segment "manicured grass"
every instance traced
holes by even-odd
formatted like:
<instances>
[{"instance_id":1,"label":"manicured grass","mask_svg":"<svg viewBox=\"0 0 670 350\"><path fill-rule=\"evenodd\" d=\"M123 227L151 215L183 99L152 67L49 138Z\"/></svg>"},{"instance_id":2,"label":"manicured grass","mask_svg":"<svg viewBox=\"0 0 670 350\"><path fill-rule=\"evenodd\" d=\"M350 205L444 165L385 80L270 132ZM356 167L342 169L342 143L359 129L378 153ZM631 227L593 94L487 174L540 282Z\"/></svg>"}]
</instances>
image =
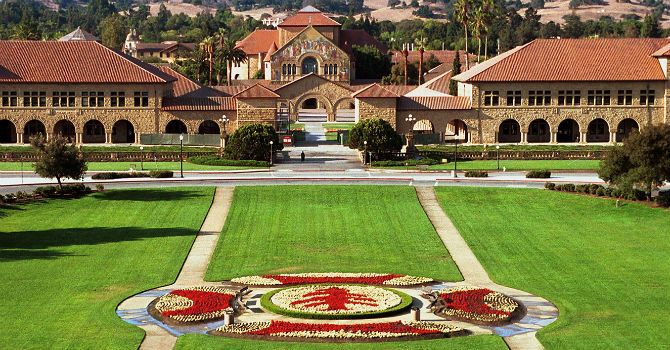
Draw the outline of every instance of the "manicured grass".
<instances>
[{"instance_id":1,"label":"manicured grass","mask_svg":"<svg viewBox=\"0 0 670 350\"><path fill-rule=\"evenodd\" d=\"M508 171L531 170L541 170L545 169L552 170L598 170L600 161L598 160L500 160L500 171L504 168ZM455 164L454 162L439 165L429 166L429 170L453 170L455 165L460 170L498 170L498 164L496 160L477 160L475 161L460 161Z\"/></svg>"},{"instance_id":2,"label":"manicured grass","mask_svg":"<svg viewBox=\"0 0 670 350\"><path fill-rule=\"evenodd\" d=\"M462 350L479 349L484 350L489 349L504 350L508 348L499 336L483 335L471 337L459 337L447 339L413 341L370 343L342 343L338 344L291 342L278 342L238 339L191 334L180 337L177 342L176 349L181 350L219 349L236 350L255 350L259 349L276 350L381 350Z\"/></svg>"},{"instance_id":3,"label":"manicured grass","mask_svg":"<svg viewBox=\"0 0 670 350\"><path fill-rule=\"evenodd\" d=\"M560 310L559 321L539 332L539 338L547 349L665 349L670 343L670 292L669 238L670 212L637 204L627 204L617 209L613 200L587 197L541 190L450 187L437 189L438 196L444 208L491 276L498 283L530 292L544 297L556 304Z\"/></svg>"},{"instance_id":4,"label":"manicured grass","mask_svg":"<svg viewBox=\"0 0 670 350\"><path fill-rule=\"evenodd\" d=\"M143 165L139 162L88 162L88 171L127 171L131 169L131 165L136 170L140 170ZM257 169L266 169L264 168L259 168L235 166L217 166L193 164L188 162L183 162L184 171L211 170L234 170ZM178 171L180 168L180 162L144 162L144 170L169 170ZM21 171L21 162L0 162L0 171ZM32 171L33 167L31 162L23 162L23 171Z\"/></svg>"},{"instance_id":5,"label":"manicured grass","mask_svg":"<svg viewBox=\"0 0 670 350\"><path fill-rule=\"evenodd\" d=\"M613 147L609 145L541 145L527 144L525 145L500 145L500 150L503 151L587 151L608 150ZM418 149L424 151L442 151L452 153L455 151L455 144L442 144L440 145L435 145L417 146ZM464 145L458 144L458 151L474 151L479 152L485 150L495 152L496 150L495 145Z\"/></svg>"},{"instance_id":6,"label":"manicured grass","mask_svg":"<svg viewBox=\"0 0 670 350\"><path fill-rule=\"evenodd\" d=\"M349 130L351 130L355 125L355 123L323 123L322 126L326 129Z\"/></svg>"},{"instance_id":7,"label":"manicured grass","mask_svg":"<svg viewBox=\"0 0 670 350\"><path fill-rule=\"evenodd\" d=\"M71 200L54 200L0 209L0 297L2 308L0 315L0 349L136 349L145 334L140 328L126 323L115 314L116 305L127 297L145 290L172 283L175 279L210 206L213 194L213 188L181 188L173 189L129 190L109 191Z\"/></svg>"},{"instance_id":8,"label":"manicured grass","mask_svg":"<svg viewBox=\"0 0 670 350\"><path fill-rule=\"evenodd\" d=\"M417 200L415 190L409 187L359 186L278 186L274 187L237 187L223 234L209 267L206 277L210 281L224 280L240 276L273 273L326 272L363 272L396 273L423 276L446 280L461 280L460 274Z\"/></svg>"}]
</instances>

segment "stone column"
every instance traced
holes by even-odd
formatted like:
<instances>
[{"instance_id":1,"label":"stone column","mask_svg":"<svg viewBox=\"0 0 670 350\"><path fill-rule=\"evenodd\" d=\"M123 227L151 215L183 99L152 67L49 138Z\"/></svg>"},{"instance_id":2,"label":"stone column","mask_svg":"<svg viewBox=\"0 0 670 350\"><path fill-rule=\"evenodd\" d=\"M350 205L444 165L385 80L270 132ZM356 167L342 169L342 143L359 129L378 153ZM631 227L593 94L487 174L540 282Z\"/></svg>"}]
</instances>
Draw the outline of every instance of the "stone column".
<instances>
[{"instance_id":1,"label":"stone column","mask_svg":"<svg viewBox=\"0 0 670 350\"><path fill-rule=\"evenodd\" d=\"M527 132L521 132L521 142L522 144L526 144L527 142Z\"/></svg>"},{"instance_id":2,"label":"stone column","mask_svg":"<svg viewBox=\"0 0 670 350\"><path fill-rule=\"evenodd\" d=\"M76 145L77 143L78 145L83 143L83 134L81 133L76 133L75 141Z\"/></svg>"},{"instance_id":3,"label":"stone column","mask_svg":"<svg viewBox=\"0 0 670 350\"><path fill-rule=\"evenodd\" d=\"M105 133L105 143L108 144L112 143L112 134L110 133Z\"/></svg>"},{"instance_id":4,"label":"stone column","mask_svg":"<svg viewBox=\"0 0 670 350\"><path fill-rule=\"evenodd\" d=\"M557 143L557 132L551 132L551 136L550 143L555 144Z\"/></svg>"},{"instance_id":5,"label":"stone column","mask_svg":"<svg viewBox=\"0 0 670 350\"><path fill-rule=\"evenodd\" d=\"M612 144L615 144L616 142L616 132L610 132L610 138L609 142Z\"/></svg>"},{"instance_id":6,"label":"stone column","mask_svg":"<svg viewBox=\"0 0 670 350\"><path fill-rule=\"evenodd\" d=\"M584 132L580 132L580 138L579 143L583 143L582 144L586 143L586 138L587 140L586 133Z\"/></svg>"},{"instance_id":7,"label":"stone column","mask_svg":"<svg viewBox=\"0 0 670 350\"><path fill-rule=\"evenodd\" d=\"M23 133L17 133L17 142L18 144L22 144L24 142L23 139Z\"/></svg>"}]
</instances>

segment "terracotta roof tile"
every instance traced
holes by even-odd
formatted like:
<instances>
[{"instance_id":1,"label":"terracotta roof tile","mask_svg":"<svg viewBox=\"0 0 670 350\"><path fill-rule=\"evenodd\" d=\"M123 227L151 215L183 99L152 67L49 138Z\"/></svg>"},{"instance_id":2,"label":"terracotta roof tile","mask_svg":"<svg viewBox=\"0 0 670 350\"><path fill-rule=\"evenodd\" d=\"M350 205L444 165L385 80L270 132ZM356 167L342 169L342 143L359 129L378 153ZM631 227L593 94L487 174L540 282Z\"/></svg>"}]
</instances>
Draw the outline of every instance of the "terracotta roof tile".
<instances>
[{"instance_id":1,"label":"terracotta roof tile","mask_svg":"<svg viewBox=\"0 0 670 350\"><path fill-rule=\"evenodd\" d=\"M398 108L400 110L467 110L471 108L470 98L465 96L433 96L431 97L402 97L399 99Z\"/></svg>"},{"instance_id":2,"label":"terracotta roof tile","mask_svg":"<svg viewBox=\"0 0 670 350\"><path fill-rule=\"evenodd\" d=\"M210 87L220 92L223 96L227 97L231 97L248 88L250 86L242 85L233 85L229 86L225 85L217 85L219 86L214 86Z\"/></svg>"},{"instance_id":3,"label":"terracotta roof tile","mask_svg":"<svg viewBox=\"0 0 670 350\"><path fill-rule=\"evenodd\" d=\"M295 80L288 82L283 85L274 87L274 91L279 92L283 88L307 79L317 79L322 80L326 82L334 84L353 92L356 91L348 84L330 80L326 78L315 73L310 73Z\"/></svg>"},{"instance_id":4,"label":"terracotta roof tile","mask_svg":"<svg viewBox=\"0 0 670 350\"><path fill-rule=\"evenodd\" d=\"M311 11L306 11L302 10L295 14L285 19L278 27L299 26L306 26L310 25L315 26L341 26L341 24L317 10L315 10L319 12Z\"/></svg>"},{"instance_id":5,"label":"terracotta roof tile","mask_svg":"<svg viewBox=\"0 0 670 350\"><path fill-rule=\"evenodd\" d=\"M201 85L192 80L171 68L171 66L163 65L158 67L162 72L175 78L176 80L173 84L173 97L196 98L223 97L224 94L214 89L207 87Z\"/></svg>"},{"instance_id":6,"label":"terracotta roof tile","mask_svg":"<svg viewBox=\"0 0 670 350\"><path fill-rule=\"evenodd\" d=\"M351 97L360 98L397 98L400 96L393 92L392 92L378 84L375 83L354 93Z\"/></svg>"},{"instance_id":7,"label":"terracotta roof tile","mask_svg":"<svg viewBox=\"0 0 670 350\"><path fill-rule=\"evenodd\" d=\"M427 82L443 74L452 70L453 66L453 64L443 63L433 68L427 72L424 76L424 80Z\"/></svg>"},{"instance_id":8,"label":"terracotta roof tile","mask_svg":"<svg viewBox=\"0 0 670 350\"><path fill-rule=\"evenodd\" d=\"M174 81L173 77L161 72L158 68L106 47L96 41L0 41L0 82L10 83L159 83Z\"/></svg>"},{"instance_id":9,"label":"terracotta roof tile","mask_svg":"<svg viewBox=\"0 0 670 350\"><path fill-rule=\"evenodd\" d=\"M264 58L264 62L270 62L272 54L276 52L278 48L277 47L276 43L273 41L270 46L270 47L267 52L267 53Z\"/></svg>"},{"instance_id":10,"label":"terracotta roof tile","mask_svg":"<svg viewBox=\"0 0 670 350\"><path fill-rule=\"evenodd\" d=\"M451 70L443 73L426 82L425 85L428 88L435 91L447 94L449 94L449 88L452 75Z\"/></svg>"},{"instance_id":11,"label":"terracotta roof tile","mask_svg":"<svg viewBox=\"0 0 670 350\"><path fill-rule=\"evenodd\" d=\"M236 102L234 98L230 97L220 97L196 98L176 97L178 98L167 98L163 99L163 105L161 109L165 111L231 111L236 110Z\"/></svg>"},{"instance_id":12,"label":"terracotta roof tile","mask_svg":"<svg viewBox=\"0 0 670 350\"><path fill-rule=\"evenodd\" d=\"M418 86L414 85L383 85L383 88L399 96L402 96L409 92L413 90Z\"/></svg>"},{"instance_id":13,"label":"terracotta roof tile","mask_svg":"<svg viewBox=\"0 0 670 350\"><path fill-rule=\"evenodd\" d=\"M431 54L435 56L438 61L442 63L447 63L451 67L456 56L457 51L449 50L424 50L424 61L427 61ZM391 59L392 63L402 63L404 59L401 51L395 50L397 51L392 51ZM420 52L417 50L413 50L408 52L408 62L418 62L420 57ZM464 62L465 62L464 52L460 52L460 59L463 66L465 66ZM471 62L476 60L476 56L471 54L469 55Z\"/></svg>"},{"instance_id":14,"label":"terracotta roof tile","mask_svg":"<svg viewBox=\"0 0 670 350\"><path fill-rule=\"evenodd\" d=\"M237 42L236 46L244 51L247 55L251 55L261 53L266 53L271 44L274 43L278 46L279 39L278 30L256 30L250 34L242 40Z\"/></svg>"},{"instance_id":15,"label":"terracotta roof tile","mask_svg":"<svg viewBox=\"0 0 670 350\"><path fill-rule=\"evenodd\" d=\"M670 43L670 39L609 39L539 39L474 67L454 78L466 82L535 81L539 82L550 81L634 81L667 80L657 59L651 55Z\"/></svg>"},{"instance_id":16,"label":"terracotta roof tile","mask_svg":"<svg viewBox=\"0 0 670 350\"><path fill-rule=\"evenodd\" d=\"M352 48L354 45L361 46L372 46L378 48L384 55L389 49L382 43L377 40L372 36L363 30L340 30L340 41L339 45L341 49L350 54L352 53Z\"/></svg>"},{"instance_id":17,"label":"terracotta roof tile","mask_svg":"<svg viewBox=\"0 0 670 350\"><path fill-rule=\"evenodd\" d=\"M240 99L249 98L247 99L264 98L279 98L280 96L271 90L259 84L256 84L240 92L233 97Z\"/></svg>"}]
</instances>

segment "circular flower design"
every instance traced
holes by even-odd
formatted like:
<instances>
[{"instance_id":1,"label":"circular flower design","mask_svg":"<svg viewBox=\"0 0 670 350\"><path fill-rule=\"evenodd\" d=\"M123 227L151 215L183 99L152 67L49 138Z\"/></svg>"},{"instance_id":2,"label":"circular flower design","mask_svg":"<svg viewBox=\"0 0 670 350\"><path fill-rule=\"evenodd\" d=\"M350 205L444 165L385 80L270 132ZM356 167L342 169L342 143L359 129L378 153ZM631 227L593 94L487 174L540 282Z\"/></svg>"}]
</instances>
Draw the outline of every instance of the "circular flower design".
<instances>
[{"instance_id":1,"label":"circular flower design","mask_svg":"<svg viewBox=\"0 0 670 350\"><path fill-rule=\"evenodd\" d=\"M281 289L271 292L263 296L260 304L270 311L291 316L310 318L348 318L386 313L400 310L409 306L412 301L410 296L399 292L379 287L355 285L310 285Z\"/></svg>"},{"instance_id":2,"label":"circular flower design","mask_svg":"<svg viewBox=\"0 0 670 350\"><path fill-rule=\"evenodd\" d=\"M439 295L442 305L437 312L449 317L483 323L496 323L508 321L512 318L513 313L519 308L519 304L511 298L503 294L485 288L469 287L455 287L439 291Z\"/></svg>"},{"instance_id":3,"label":"circular flower design","mask_svg":"<svg viewBox=\"0 0 670 350\"><path fill-rule=\"evenodd\" d=\"M439 336L450 336L463 335L468 333L461 328L447 323L425 322L403 322L399 321L374 323L351 324L307 323L273 320L269 322L260 322L233 324L226 326L220 327L213 332L217 334L223 334L272 337L297 338L326 339L333 341L354 341L358 340L412 337Z\"/></svg>"},{"instance_id":4,"label":"circular flower design","mask_svg":"<svg viewBox=\"0 0 670 350\"><path fill-rule=\"evenodd\" d=\"M158 299L153 306L160 316L180 322L197 322L215 319L223 317L227 309L231 307L230 303L235 297L236 291L214 286L205 286L174 290L163 296Z\"/></svg>"},{"instance_id":5,"label":"circular flower design","mask_svg":"<svg viewBox=\"0 0 670 350\"><path fill-rule=\"evenodd\" d=\"M304 284L327 283L347 283L366 284L396 286L408 286L424 284L435 281L431 278L411 276L399 274L358 273L303 273L301 274L280 274L256 276L248 276L231 279L232 282L250 285L291 285Z\"/></svg>"}]
</instances>

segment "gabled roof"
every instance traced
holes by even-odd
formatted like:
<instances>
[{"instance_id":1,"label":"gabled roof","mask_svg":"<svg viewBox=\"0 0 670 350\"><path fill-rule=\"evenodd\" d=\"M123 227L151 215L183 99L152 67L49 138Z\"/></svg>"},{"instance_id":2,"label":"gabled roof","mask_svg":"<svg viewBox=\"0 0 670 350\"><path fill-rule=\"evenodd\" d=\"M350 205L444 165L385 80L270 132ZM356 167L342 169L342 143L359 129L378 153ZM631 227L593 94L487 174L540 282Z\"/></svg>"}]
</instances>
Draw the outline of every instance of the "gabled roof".
<instances>
[{"instance_id":1,"label":"gabled roof","mask_svg":"<svg viewBox=\"0 0 670 350\"><path fill-rule=\"evenodd\" d=\"M402 97L399 99L398 108L400 110L467 110L471 109L471 105L470 98L466 96L423 96L419 97Z\"/></svg>"},{"instance_id":2,"label":"gabled roof","mask_svg":"<svg viewBox=\"0 0 670 350\"><path fill-rule=\"evenodd\" d=\"M311 79L316 79L321 80L327 83L333 84L353 92L354 90L348 85L342 84L338 82L330 80L326 78L315 73L310 73L297 79L287 83L273 90L278 93L283 89L304 80Z\"/></svg>"},{"instance_id":3,"label":"gabled roof","mask_svg":"<svg viewBox=\"0 0 670 350\"><path fill-rule=\"evenodd\" d=\"M173 84L173 97L190 98L200 98L219 97L223 97L224 94L216 90L199 84L173 69L167 65L162 65L158 67L162 72L175 78L176 80Z\"/></svg>"},{"instance_id":4,"label":"gabled roof","mask_svg":"<svg viewBox=\"0 0 670 350\"><path fill-rule=\"evenodd\" d=\"M175 78L162 72L156 67L106 47L96 41L0 41L0 82L13 83L164 83L176 80Z\"/></svg>"},{"instance_id":5,"label":"gabled roof","mask_svg":"<svg viewBox=\"0 0 670 350\"><path fill-rule=\"evenodd\" d=\"M268 49L273 42L276 46L279 41L279 36L277 30L256 30L250 34L242 40L237 42L236 47L241 49L248 55L256 54L261 53L266 53Z\"/></svg>"},{"instance_id":6,"label":"gabled roof","mask_svg":"<svg viewBox=\"0 0 670 350\"><path fill-rule=\"evenodd\" d=\"M398 98L398 95L386 89L380 85L376 83L374 83L365 88L362 89L352 95L352 97L357 98Z\"/></svg>"},{"instance_id":7,"label":"gabled roof","mask_svg":"<svg viewBox=\"0 0 670 350\"><path fill-rule=\"evenodd\" d=\"M236 110L236 102L234 98L230 97L219 97L197 98L176 97L178 98L164 98L163 101L162 110L167 111L231 111Z\"/></svg>"},{"instance_id":8,"label":"gabled roof","mask_svg":"<svg viewBox=\"0 0 670 350\"><path fill-rule=\"evenodd\" d=\"M98 38L91 34L83 30L79 27L78 26L75 30L66 35L65 35L58 40L60 41L98 41Z\"/></svg>"},{"instance_id":9,"label":"gabled roof","mask_svg":"<svg viewBox=\"0 0 670 350\"><path fill-rule=\"evenodd\" d=\"M427 61L431 55L434 55L437 60L442 63L447 63L451 67L458 51L462 65L465 66L465 52L461 51L447 50L424 50L424 61ZM396 50L392 52L391 59L392 63L400 63L404 61L402 51ZM417 50L408 51L408 62L418 62L420 58L420 53L417 47ZM468 56L472 63L472 61L476 60L476 55L468 54Z\"/></svg>"},{"instance_id":10,"label":"gabled roof","mask_svg":"<svg viewBox=\"0 0 670 350\"><path fill-rule=\"evenodd\" d=\"M348 54L336 43L335 43L329 38L325 36L315 28L310 25L304 28L289 40L274 53L282 51L286 48L291 46L293 42L299 39L303 35L309 31L313 31L314 32L323 39L330 43L341 52L344 54Z\"/></svg>"},{"instance_id":11,"label":"gabled roof","mask_svg":"<svg viewBox=\"0 0 670 350\"><path fill-rule=\"evenodd\" d=\"M660 49L653 53L652 56L657 57L669 57L670 55L670 43L664 46Z\"/></svg>"},{"instance_id":12,"label":"gabled roof","mask_svg":"<svg viewBox=\"0 0 670 350\"><path fill-rule=\"evenodd\" d=\"M341 24L329 17L325 15L320 11L312 6L308 6L299 11L293 16L286 18L278 27L305 26L311 25L314 26L341 26Z\"/></svg>"},{"instance_id":13,"label":"gabled roof","mask_svg":"<svg viewBox=\"0 0 670 350\"><path fill-rule=\"evenodd\" d=\"M271 90L259 84L256 84L238 93L233 97L240 99L251 99L268 98L275 99L281 97Z\"/></svg>"},{"instance_id":14,"label":"gabled roof","mask_svg":"<svg viewBox=\"0 0 670 350\"><path fill-rule=\"evenodd\" d=\"M264 62L267 62L271 61L271 57L277 50L278 49L276 44L274 43L276 42L272 42L272 43L266 54L264 58Z\"/></svg>"},{"instance_id":15,"label":"gabled roof","mask_svg":"<svg viewBox=\"0 0 670 350\"><path fill-rule=\"evenodd\" d=\"M528 44L518 47L488 61L473 67L467 71L453 78L458 81L472 83L483 82L536 82L559 81L648 81L667 80L657 59L651 55L670 43L670 39L627 38L619 39L608 38L606 39L538 39Z\"/></svg>"}]
</instances>

